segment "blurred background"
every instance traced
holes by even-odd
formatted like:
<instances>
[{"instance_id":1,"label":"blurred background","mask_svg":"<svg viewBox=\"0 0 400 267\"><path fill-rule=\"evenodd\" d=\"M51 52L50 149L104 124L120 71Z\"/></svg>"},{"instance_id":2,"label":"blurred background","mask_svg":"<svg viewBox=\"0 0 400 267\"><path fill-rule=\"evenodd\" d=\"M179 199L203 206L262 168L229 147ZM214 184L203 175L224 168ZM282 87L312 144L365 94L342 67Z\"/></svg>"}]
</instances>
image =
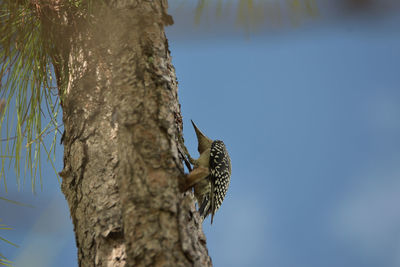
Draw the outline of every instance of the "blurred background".
<instances>
[{"instance_id":1,"label":"blurred background","mask_svg":"<svg viewBox=\"0 0 400 267\"><path fill-rule=\"evenodd\" d=\"M170 1L170 12L176 23L166 29L179 84L179 93L184 121L184 136L191 154L197 155L195 134L190 124L190 118L211 138L224 140L229 150L232 161L232 180L227 196L212 225L208 218L203 225L214 266L335 267L400 267L400 49L400 5L395 1L351 0L229 1ZM8 194L1 187L0 196L27 203L34 207L19 206L0 200L0 215L3 223L12 226L14 230L0 231L0 236L18 244L18 249L0 241L0 253L6 256L18 266L43 267L52 266L77 266L73 229L66 202L60 190L58 181L50 164L43 164L43 186L37 181L36 195L31 192L31 182L28 176L18 192L14 171L7 172ZM56 170L62 170L62 146L57 148Z\"/></svg>"}]
</instances>

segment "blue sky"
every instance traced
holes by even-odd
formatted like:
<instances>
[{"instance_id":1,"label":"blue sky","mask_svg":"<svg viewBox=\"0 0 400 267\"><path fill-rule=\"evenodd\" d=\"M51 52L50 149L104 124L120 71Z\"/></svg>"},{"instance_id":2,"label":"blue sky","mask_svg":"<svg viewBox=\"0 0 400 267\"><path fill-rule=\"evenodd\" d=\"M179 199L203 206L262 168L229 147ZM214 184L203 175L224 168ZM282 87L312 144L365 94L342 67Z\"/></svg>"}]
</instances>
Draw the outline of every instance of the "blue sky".
<instances>
[{"instance_id":1,"label":"blue sky","mask_svg":"<svg viewBox=\"0 0 400 267\"><path fill-rule=\"evenodd\" d=\"M211 138L224 140L232 158L232 180L228 194L212 225L206 220L203 225L214 266L342 267L400 267L400 131L400 56L399 13L393 12L378 16L355 16L336 20L326 16L300 26L254 32L249 35L238 29L218 32L204 26L190 26L186 16L175 16L175 26L166 29L179 83L179 94L184 120L184 134L190 151L196 156L195 134L190 124L190 118ZM32 196L29 182L20 193L13 188L14 174L10 171L7 176L10 191L7 197L33 204L35 208L17 207L7 203L0 202L0 213L4 223L14 226L14 230L0 233L5 237L21 245L21 249L13 249L4 244L0 244L0 251L16 261L16 266L36 266L76 266L76 254L75 243L67 206L51 167L46 165L43 190ZM62 170L62 150L60 146L57 167ZM192 27L190 34L183 30Z\"/></svg>"}]
</instances>

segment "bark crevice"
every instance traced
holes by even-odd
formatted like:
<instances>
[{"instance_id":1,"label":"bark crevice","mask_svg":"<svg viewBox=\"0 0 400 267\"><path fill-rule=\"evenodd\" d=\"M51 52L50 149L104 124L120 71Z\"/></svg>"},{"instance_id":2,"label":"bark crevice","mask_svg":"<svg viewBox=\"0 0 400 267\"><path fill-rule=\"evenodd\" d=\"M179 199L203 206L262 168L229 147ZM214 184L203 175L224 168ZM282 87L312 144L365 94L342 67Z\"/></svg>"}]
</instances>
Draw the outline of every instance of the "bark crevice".
<instances>
[{"instance_id":1,"label":"bark crevice","mask_svg":"<svg viewBox=\"0 0 400 267\"><path fill-rule=\"evenodd\" d=\"M182 118L178 100L177 83L163 26L172 23L172 18L167 13L167 1L113 0L106 5L94 4L89 23L75 22L65 41L69 43L58 47L60 62L66 63L69 70L67 90L61 92L65 132L64 143L64 169L60 174L63 179L62 190L69 204L78 248L79 266L211 266L201 225L201 220L196 210L192 193L180 194L179 185L184 170L179 150L179 137L182 133Z\"/></svg>"}]
</instances>

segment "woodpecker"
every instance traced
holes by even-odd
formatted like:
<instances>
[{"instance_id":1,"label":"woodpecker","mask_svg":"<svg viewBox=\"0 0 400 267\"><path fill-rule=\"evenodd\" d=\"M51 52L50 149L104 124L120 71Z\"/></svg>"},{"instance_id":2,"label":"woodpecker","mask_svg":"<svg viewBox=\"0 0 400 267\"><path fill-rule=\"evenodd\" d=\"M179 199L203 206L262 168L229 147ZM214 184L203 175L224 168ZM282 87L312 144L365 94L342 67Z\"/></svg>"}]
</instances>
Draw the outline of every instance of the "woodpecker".
<instances>
[{"instance_id":1,"label":"woodpecker","mask_svg":"<svg viewBox=\"0 0 400 267\"><path fill-rule=\"evenodd\" d=\"M188 190L193 187L195 196L197 200L200 214L203 220L211 213L211 224L212 224L215 213L220 207L224 199L230 183L231 169L231 161L227 150L223 141L217 140L212 140L203 134L198 128L193 121L191 121L197 136L198 144L198 151L201 156L197 159L193 159L185 147L185 152L189 161L194 167L192 171L186 176L184 191Z\"/></svg>"}]
</instances>

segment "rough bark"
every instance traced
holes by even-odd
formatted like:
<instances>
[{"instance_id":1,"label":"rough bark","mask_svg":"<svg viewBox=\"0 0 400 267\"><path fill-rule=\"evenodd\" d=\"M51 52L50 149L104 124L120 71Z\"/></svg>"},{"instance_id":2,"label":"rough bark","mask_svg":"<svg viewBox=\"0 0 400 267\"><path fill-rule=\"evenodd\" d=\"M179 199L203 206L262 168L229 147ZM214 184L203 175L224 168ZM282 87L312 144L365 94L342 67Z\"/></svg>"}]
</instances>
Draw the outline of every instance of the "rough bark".
<instances>
[{"instance_id":1,"label":"rough bark","mask_svg":"<svg viewBox=\"0 0 400 267\"><path fill-rule=\"evenodd\" d=\"M195 209L192 193L179 193L179 180L183 172L182 162L178 153L178 136L183 129L177 92L177 84L163 27L173 21L166 13L167 1L113 0L104 5L92 5L90 19L78 10L68 9L61 12L62 8L51 8L52 18L63 27L53 28L56 47L53 59L59 84L67 80L66 90L61 92L65 133L63 138L64 148L64 168L61 173L62 179L62 190L68 202L74 226L80 266L211 266L199 216ZM52 1L58 4L63 1Z\"/></svg>"}]
</instances>

